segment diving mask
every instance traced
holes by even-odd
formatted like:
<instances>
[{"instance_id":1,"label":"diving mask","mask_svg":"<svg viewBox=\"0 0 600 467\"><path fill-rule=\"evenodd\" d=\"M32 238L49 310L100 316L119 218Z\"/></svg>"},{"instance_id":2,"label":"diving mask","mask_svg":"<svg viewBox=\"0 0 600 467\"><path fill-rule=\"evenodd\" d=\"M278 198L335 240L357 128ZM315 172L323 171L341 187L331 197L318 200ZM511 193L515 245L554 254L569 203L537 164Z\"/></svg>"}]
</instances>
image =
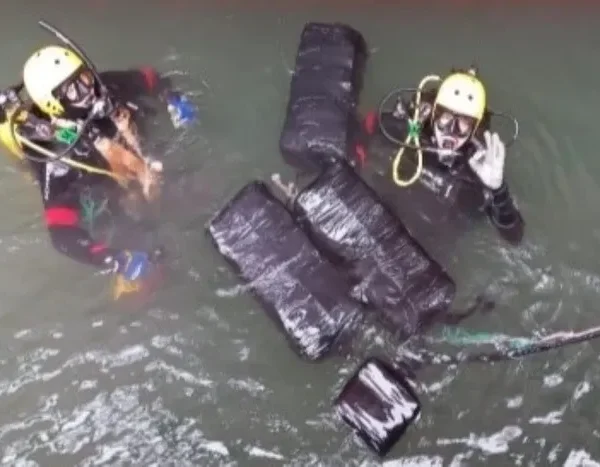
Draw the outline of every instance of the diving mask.
<instances>
[{"instance_id":1,"label":"diving mask","mask_svg":"<svg viewBox=\"0 0 600 467\"><path fill-rule=\"evenodd\" d=\"M446 109L439 107L436 112L433 123L436 140L438 145L441 149L456 150L465 144L475 129L478 122L474 118L454 113Z\"/></svg>"},{"instance_id":2,"label":"diving mask","mask_svg":"<svg viewBox=\"0 0 600 467\"><path fill-rule=\"evenodd\" d=\"M91 70L84 68L60 86L56 92L58 98L71 108L82 109L89 108L93 103L96 96L95 91L96 84L94 75Z\"/></svg>"}]
</instances>

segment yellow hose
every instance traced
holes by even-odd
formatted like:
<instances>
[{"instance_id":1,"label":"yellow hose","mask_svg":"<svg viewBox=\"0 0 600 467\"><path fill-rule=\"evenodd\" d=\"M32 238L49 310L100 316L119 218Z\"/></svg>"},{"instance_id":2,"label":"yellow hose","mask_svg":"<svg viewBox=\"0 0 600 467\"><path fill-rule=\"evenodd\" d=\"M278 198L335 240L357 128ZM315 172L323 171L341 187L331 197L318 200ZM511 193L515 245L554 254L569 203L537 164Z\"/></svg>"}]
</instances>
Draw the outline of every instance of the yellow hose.
<instances>
[{"instance_id":1,"label":"yellow hose","mask_svg":"<svg viewBox=\"0 0 600 467\"><path fill-rule=\"evenodd\" d=\"M409 125L408 134L404 143L406 145L411 145L411 140L417 148L417 167L413 176L408 180L402 180L398 175L398 171L401 159L405 149L405 145L401 147L394 158L392 169L393 180L396 185L403 187L407 187L413 184L420 176L423 168L423 155L420 143L419 126L420 126L419 117L419 110L421 99L421 94L426 84L433 81L441 81L440 77L436 75L428 75L422 79L418 86L416 94L415 107L413 118L408 121Z\"/></svg>"},{"instance_id":2,"label":"yellow hose","mask_svg":"<svg viewBox=\"0 0 600 467\"><path fill-rule=\"evenodd\" d=\"M22 121L25 118L20 110L23 110L27 116L27 112L24 108L24 103L22 102L14 108L13 108L8 119L9 131L13 140L19 145L24 145L32 149L38 153L47 157L52 160L59 160L72 167L95 174L108 176L112 178L124 188L128 187L128 180L118 175L112 171L99 168L91 165L76 161L68 157L64 156L59 158L55 152L43 147L28 139L23 137L15 130L13 120L15 116Z\"/></svg>"},{"instance_id":3,"label":"yellow hose","mask_svg":"<svg viewBox=\"0 0 600 467\"><path fill-rule=\"evenodd\" d=\"M127 181L113 172L99 168L83 163L79 162L67 157L58 158L57 154L21 136L15 131L15 137L20 143L29 147L39 153L53 160L59 160L72 167L92 173L96 174L109 176L117 181L120 185L125 186L127 185Z\"/></svg>"}]
</instances>

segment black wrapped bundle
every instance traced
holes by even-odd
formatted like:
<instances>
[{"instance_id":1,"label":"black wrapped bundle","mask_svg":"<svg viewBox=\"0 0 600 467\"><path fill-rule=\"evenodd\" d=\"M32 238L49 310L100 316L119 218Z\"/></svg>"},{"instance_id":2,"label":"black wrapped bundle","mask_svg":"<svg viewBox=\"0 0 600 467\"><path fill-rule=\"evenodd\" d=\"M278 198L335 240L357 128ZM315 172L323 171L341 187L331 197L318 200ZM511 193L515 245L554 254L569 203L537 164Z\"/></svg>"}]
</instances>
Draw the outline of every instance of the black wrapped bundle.
<instances>
[{"instance_id":1,"label":"black wrapped bundle","mask_svg":"<svg viewBox=\"0 0 600 467\"><path fill-rule=\"evenodd\" d=\"M211 220L207 228L219 252L233 265L243 280L249 283L250 288L273 320L281 326L294 349L299 355L310 360L320 359L330 350L336 341L358 315L360 308L348 295L349 286L330 263L319 253L303 231L295 224L290 214L281 202L274 197L262 182L252 182L239 191Z\"/></svg>"},{"instance_id":2,"label":"black wrapped bundle","mask_svg":"<svg viewBox=\"0 0 600 467\"><path fill-rule=\"evenodd\" d=\"M344 24L308 23L304 27L299 44L294 73L291 83L286 116L280 139L280 149L286 162L300 169L307 171L319 170L334 160L346 158L352 139L352 135L357 127L356 107L362 83L362 77L367 54L365 40L359 32Z\"/></svg>"},{"instance_id":3,"label":"black wrapped bundle","mask_svg":"<svg viewBox=\"0 0 600 467\"><path fill-rule=\"evenodd\" d=\"M296 196L293 208L295 215L315 245L331 259L338 262L349 271L356 286L352 294L382 313L385 320L392 330L406 337L413 335L432 322L438 314L448 311L455 294L455 285L453 281L436 261L432 259L410 234L400 221L379 199L375 192L345 163L341 162L329 167Z\"/></svg>"},{"instance_id":4,"label":"black wrapped bundle","mask_svg":"<svg viewBox=\"0 0 600 467\"><path fill-rule=\"evenodd\" d=\"M419 415L421 411L420 402L404 376L401 372L382 360L375 358L370 358L362 364L356 372L346 383L344 387L334 402L335 411L371 449L380 456L385 456Z\"/></svg>"}]
</instances>

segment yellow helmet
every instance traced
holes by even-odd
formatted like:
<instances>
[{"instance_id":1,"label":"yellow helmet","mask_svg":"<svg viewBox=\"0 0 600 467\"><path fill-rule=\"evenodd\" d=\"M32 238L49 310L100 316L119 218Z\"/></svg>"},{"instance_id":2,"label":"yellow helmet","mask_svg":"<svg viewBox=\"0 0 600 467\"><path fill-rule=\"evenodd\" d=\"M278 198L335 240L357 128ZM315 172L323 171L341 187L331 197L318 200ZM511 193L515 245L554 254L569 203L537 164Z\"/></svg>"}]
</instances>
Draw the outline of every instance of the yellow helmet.
<instances>
[{"instance_id":1,"label":"yellow helmet","mask_svg":"<svg viewBox=\"0 0 600 467\"><path fill-rule=\"evenodd\" d=\"M470 73L458 72L450 75L443 80L439 88L435 101L434 107L438 105L443 107L456 114L463 115L481 121L484 115L486 108L486 93L484 85L475 75Z\"/></svg>"},{"instance_id":2,"label":"yellow helmet","mask_svg":"<svg viewBox=\"0 0 600 467\"><path fill-rule=\"evenodd\" d=\"M44 113L54 116L59 116L64 113L64 109L59 100L55 97L54 92L58 87L73 76L84 64L83 60L70 49L58 46L47 46L34 53L25 63L23 71L23 79L25 88L31 99Z\"/></svg>"}]
</instances>

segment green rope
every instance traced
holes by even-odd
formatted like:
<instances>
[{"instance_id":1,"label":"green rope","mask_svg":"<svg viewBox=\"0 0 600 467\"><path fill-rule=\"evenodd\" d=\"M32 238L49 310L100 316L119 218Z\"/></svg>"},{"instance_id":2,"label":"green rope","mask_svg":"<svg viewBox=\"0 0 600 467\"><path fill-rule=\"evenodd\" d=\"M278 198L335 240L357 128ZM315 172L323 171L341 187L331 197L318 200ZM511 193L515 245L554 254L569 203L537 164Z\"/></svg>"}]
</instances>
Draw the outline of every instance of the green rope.
<instances>
[{"instance_id":1,"label":"green rope","mask_svg":"<svg viewBox=\"0 0 600 467\"><path fill-rule=\"evenodd\" d=\"M92 237L94 236L95 230L95 222L100 215L107 212L110 216L110 210L108 207L108 201L105 197L99 204L89 193L85 193L80 196L80 201L82 222ZM111 228L108 235L109 239L114 235L114 228Z\"/></svg>"}]
</instances>

